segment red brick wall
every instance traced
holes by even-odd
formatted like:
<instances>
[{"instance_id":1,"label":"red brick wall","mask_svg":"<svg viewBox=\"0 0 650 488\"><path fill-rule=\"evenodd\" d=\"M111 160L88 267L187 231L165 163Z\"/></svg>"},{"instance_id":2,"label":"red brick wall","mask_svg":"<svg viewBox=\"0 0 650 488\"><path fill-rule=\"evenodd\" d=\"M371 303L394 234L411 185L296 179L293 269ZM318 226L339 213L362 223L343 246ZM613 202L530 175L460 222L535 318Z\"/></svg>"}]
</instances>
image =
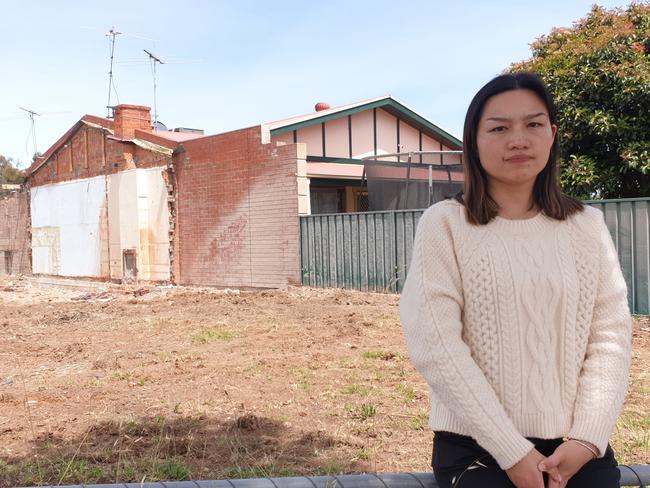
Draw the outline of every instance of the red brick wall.
<instances>
[{"instance_id":1,"label":"red brick wall","mask_svg":"<svg viewBox=\"0 0 650 488\"><path fill-rule=\"evenodd\" d=\"M103 130L87 126L82 126L63 147L50 157L46 164L40 167L31 177L31 185L36 186L115 173L136 167L143 168L165 166L168 157L139 147L131 143L116 140ZM104 165L104 151L106 163L107 169Z\"/></svg>"},{"instance_id":2,"label":"red brick wall","mask_svg":"<svg viewBox=\"0 0 650 488\"><path fill-rule=\"evenodd\" d=\"M116 138L121 139L131 139L135 137L135 130L142 130L151 132L151 121L150 108L146 106L120 104L114 108L114 133Z\"/></svg>"},{"instance_id":3,"label":"red brick wall","mask_svg":"<svg viewBox=\"0 0 650 488\"><path fill-rule=\"evenodd\" d=\"M0 274L31 274L30 245L29 191L15 193L5 198L0 198ZM6 254L10 252L10 259L6 260ZM6 265L12 262L9 270Z\"/></svg>"},{"instance_id":4,"label":"red brick wall","mask_svg":"<svg viewBox=\"0 0 650 488\"><path fill-rule=\"evenodd\" d=\"M195 284L230 287L279 287L300 283L298 199L297 184L297 145L276 146L262 143L262 132L260 126L182 143L185 151L175 154L177 178L177 223L175 239L175 277L178 284Z\"/></svg>"}]
</instances>

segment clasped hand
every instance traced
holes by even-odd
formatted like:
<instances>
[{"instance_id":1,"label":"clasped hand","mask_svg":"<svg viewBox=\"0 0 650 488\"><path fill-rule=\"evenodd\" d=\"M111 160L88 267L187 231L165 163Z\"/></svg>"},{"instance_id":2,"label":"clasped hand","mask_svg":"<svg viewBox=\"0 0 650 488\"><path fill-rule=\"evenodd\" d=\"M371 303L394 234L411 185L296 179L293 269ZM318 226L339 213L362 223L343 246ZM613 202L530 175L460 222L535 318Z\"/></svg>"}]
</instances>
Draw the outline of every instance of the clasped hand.
<instances>
[{"instance_id":1,"label":"clasped hand","mask_svg":"<svg viewBox=\"0 0 650 488\"><path fill-rule=\"evenodd\" d=\"M558 446L552 455L546 458L536 449L531 450L523 459L506 471L507 475L517 488L565 488L571 477L576 473L589 461L593 458L592 453L584 447L574 442L568 441ZM543 472L548 473L548 486L544 487Z\"/></svg>"}]
</instances>

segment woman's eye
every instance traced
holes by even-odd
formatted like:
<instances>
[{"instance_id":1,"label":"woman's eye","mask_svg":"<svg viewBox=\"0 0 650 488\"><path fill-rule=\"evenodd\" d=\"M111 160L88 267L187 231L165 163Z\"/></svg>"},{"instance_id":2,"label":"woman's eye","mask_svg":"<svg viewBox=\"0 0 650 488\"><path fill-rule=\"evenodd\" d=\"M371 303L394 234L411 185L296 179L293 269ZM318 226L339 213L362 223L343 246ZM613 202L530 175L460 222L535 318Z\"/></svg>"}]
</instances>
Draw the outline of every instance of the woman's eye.
<instances>
[{"instance_id":1,"label":"woman's eye","mask_svg":"<svg viewBox=\"0 0 650 488\"><path fill-rule=\"evenodd\" d=\"M506 127L504 126L498 126L491 129L490 128L490 132L502 132L506 130Z\"/></svg>"},{"instance_id":2,"label":"woman's eye","mask_svg":"<svg viewBox=\"0 0 650 488\"><path fill-rule=\"evenodd\" d=\"M538 122L530 122L529 125L529 127L534 127L532 128L541 127L542 125L542 124Z\"/></svg>"}]
</instances>

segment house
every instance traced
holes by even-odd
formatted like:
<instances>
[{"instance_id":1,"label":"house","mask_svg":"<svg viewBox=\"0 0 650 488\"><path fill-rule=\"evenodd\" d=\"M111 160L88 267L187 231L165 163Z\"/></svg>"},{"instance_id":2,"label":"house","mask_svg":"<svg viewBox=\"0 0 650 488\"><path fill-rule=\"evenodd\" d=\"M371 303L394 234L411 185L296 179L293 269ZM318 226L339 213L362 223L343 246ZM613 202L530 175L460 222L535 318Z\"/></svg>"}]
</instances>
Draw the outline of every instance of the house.
<instances>
[{"instance_id":1,"label":"house","mask_svg":"<svg viewBox=\"0 0 650 488\"><path fill-rule=\"evenodd\" d=\"M148 106L122 105L115 108L114 120L86 114L74 125L27 170L30 190L32 273L77 277L87 277L120 280L138 278L143 280L170 281L170 251L169 240L170 220L168 204L167 172L173 149L180 140L191 139L195 134L174 134L156 135L152 132Z\"/></svg>"},{"instance_id":2,"label":"house","mask_svg":"<svg viewBox=\"0 0 650 488\"><path fill-rule=\"evenodd\" d=\"M365 158L379 156L382 161L405 162L408 152L448 152L462 150L462 141L389 95L332 108L326 103L316 103L315 112L269 123L272 141L281 144L304 143L306 147L307 177L309 182L310 214L352 212L367 210L367 188L362 187L362 180ZM448 166L461 163L459 154L418 155L413 162ZM450 177L445 170L434 174L439 179L446 180ZM381 156L396 153L404 155L381 158ZM455 181L462 181L462 174L454 175ZM424 171L422 178L427 179L427 167ZM411 177L419 178L415 172Z\"/></svg>"},{"instance_id":3,"label":"house","mask_svg":"<svg viewBox=\"0 0 650 488\"><path fill-rule=\"evenodd\" d=\"M299 214L359 211L367 190L361 185L365 158L417 151L443 151L460 149L461 141L394 99L388 96L334 108L319 103L313 113L215 135L184 129L152 130L149 107L123 104L114 108L113 120L86 114L28 169L32 273L124 281L137 280L171 282L184 285L205 285L231 287L278 287L300 283ZM398 163L402 155L385 158ZM439 163L454 164L453 158Z\"/></svg>"}]
</instances>

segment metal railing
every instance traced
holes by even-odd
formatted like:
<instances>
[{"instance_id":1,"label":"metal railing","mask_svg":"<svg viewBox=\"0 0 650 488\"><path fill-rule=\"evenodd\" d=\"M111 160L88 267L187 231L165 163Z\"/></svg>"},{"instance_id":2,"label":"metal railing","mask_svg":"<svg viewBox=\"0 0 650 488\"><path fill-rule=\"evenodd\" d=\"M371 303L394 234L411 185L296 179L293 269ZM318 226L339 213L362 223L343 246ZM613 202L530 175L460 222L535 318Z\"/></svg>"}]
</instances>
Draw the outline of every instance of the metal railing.
<instances>
[{"instance_id":1,"label":"metal railing","mask_svg":"<svg viewBox=\"0 0 650 488\"><path fill-rule=\"evenodd\" d=\"M56 488L439 488L432 473L403 473L401 474L370 474L327 476L238 479L193 481L178 481L135 483L78 485L58 486ZM618 466L621 474L620 486L641 487L650 484L650 465L637 465L635 466ZM41 488L55 488L53 487L37 487Z\"/></svg>"}]
</instances>

